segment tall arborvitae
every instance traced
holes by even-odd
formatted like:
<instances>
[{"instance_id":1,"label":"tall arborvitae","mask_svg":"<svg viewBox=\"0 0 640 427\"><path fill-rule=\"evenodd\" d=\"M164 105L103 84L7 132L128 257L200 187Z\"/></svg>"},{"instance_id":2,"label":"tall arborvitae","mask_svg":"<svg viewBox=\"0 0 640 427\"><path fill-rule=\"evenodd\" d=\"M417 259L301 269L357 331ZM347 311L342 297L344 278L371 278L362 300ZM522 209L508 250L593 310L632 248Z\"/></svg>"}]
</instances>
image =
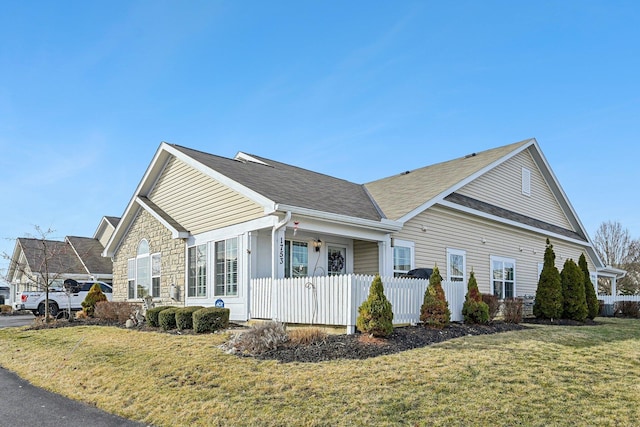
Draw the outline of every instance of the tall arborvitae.
<instances>
[{"instance_id":1,"label":"tall arborvitae","mask_svg":"<svg viewBox=\"0 0 640 427\"><path fill-rule=\"evenodd\" d=\"M555 265L555 254L553 250L553 246L547 238L544 259L544 265L539 279L533 311L534 315L538 318L556 319L561 317L563 312L562 285L559 271Z\"/></svg>"},{"instance_id":2,"label":"tall arborvitae","mask_svg":"<svg viewBox=\"0 0 640 427\"><path fill-rule=\"evenodd\" d=\"M466 295L462 310L465 323L477 324L475 323L484 324L489 323L489 307L483 300L478 288L477 282L473 270L470 274L468 285L468 291Z\"/></svg>"},{"instance_id":3,"label":"tall arborvitae","mask_svg":"<svg viewBox=\"0 0 640 427\"><path fill-rule=\"evenodd\" d=\"M561 273L561 278L563 293L563 317L581 322L586 319L588 312L585 294L583 273L576 263L571 259L566 260Z\"/></svg>"},{"instance_id":4,"label":"tall arborvitae","mask_svg":"<svg viewBox=\"0 0 640 427\"><path fill-rule=\"evenodd\" d=\"M423 304L421 307L420 319L426 327L443 328L447 326L450 322L450 312L441 283L442 279L439 273L437 266L435 266L429 280L429 284L425 292Z\"/></svg>"},{"instance_id":5,"label":"tall arborvitae","mask_svg":"<svg viewBox=\"0 0 640 427\"><path fill-rule=\"evenodd\" d=\"M393 332L393 317L392 306L384 294L383 284L380 276L376 275L371 285L368 298L358 309L359 314L357 319L356 326L361 332L369 334L376 337L386 337Z\"/></svg>"},{"instance_id":6,"label":"tall arborvitae","mask_svg":"<svg viewBox=\"0 0 640 427\"><path fill-rule=\"evenodd\" d=\"M585 293L588 312L587 317L593 320L599 313L599 304L596 293L594 285L591 280L585 255L581 254L579 261L579 266L582 272L583 272Z\"/></svg>"}]
</instances>

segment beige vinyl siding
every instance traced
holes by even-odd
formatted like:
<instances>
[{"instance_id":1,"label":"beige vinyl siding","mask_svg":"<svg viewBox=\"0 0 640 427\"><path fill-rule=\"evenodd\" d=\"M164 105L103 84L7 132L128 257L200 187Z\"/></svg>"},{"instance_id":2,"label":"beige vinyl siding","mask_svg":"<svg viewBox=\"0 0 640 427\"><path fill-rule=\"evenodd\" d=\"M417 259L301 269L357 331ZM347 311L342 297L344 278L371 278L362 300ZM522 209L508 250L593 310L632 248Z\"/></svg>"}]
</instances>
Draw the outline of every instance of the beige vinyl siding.
<instances>
[{"instance_id":1,"label":"beige vinyl siding","mask_svg":"<svg viewBox=\"0 0 640 427\"><path fill-rule=\"evenodd\" d=\"M115 228L110 225L106 225L102 231L102 233L98 236L98 240L104 248L107 244L109 240L113 233L114 229Z\"/></svg>"},{"instance_id":2,"label":"beige vinyl siding","mask_svg":"<svg viewBox=\"0 0 640 427\"><path fill-rule=\"evenodd\" d=\"M470 271L474 270L481 293L490 293L490 256L516 259L516 296L535 295L538 279L538 263L543 262L546 240L546 236L525 230L519 229L439 206L434 206L406 223L401 231L394 234L394 238L415 241L415 268L423 267L432 268L437 265L445 281L447 268L446 255L446 248L466 250L466 285ZM594 266L587 254L580 245L553 239L551 239L556 255L556 265L560 271L566 259L571 258L577 262L581 254L585 253L591 270ZM422 226L426 226L426 231L422 232ZM482 243L483 237L487 243Z\"/></svg>"},{"instance_id":3,"label":"beige vinyl siding","mask_svg":"<svg viewBox=\"0 0 640 427\"><path fill-rule=\"evenodd\" d=\"M458 190L457 193L552 224L564 228L574 230L527 149ZM522 195L522 167L529 169L531 173L531 196Z\"/></svg>"},{"instance_id":4,"label":"beige vinyl siding","mask_svg":"<svg viewBox=\"0 0 640 427\"><path fill-rule=\"evenodd\" d=\"M354 255L354 274L375 274L379 272L379 266L378 243L374 242L355 240L353 245Z\"/></svg>"},{"instance_id":5,"label":"beige vinyl siding","mask_svg":"<svg viewBox=\"0 0 640 427\"><path fill-rule=\"evenodd\" d=\"M263 208L258 204L175 158L171 158L162 173L149 197L152 201L192 234L197 234L222 227L255 219L264 216Z\"/></svg>"}]
</instances>

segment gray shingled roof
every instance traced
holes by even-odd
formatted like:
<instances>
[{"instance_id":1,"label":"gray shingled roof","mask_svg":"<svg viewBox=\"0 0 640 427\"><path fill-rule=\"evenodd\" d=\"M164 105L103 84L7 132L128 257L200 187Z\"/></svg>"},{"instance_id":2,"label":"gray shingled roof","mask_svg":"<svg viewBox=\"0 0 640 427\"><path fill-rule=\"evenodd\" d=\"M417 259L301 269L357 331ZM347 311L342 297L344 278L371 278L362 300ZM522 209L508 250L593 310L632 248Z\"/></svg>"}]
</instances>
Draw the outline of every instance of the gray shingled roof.
<instances>
[{"instance_id":1,"label":"gray shingled roof","mask_svg":"<svg viewBox=\"0 0 640 427\"><path fill-rule=\"evenodd\" d=\"M100 242L96 239L84 237L68 236L67 238L84 264L87 268L89 274L112 274L112 263L110 259L105 257L102 257L101 254L104 248Z\"/></svg>"},{"instance_id":2,"label":"gray shingled roof","mask_svg":"<svg viewBox=\"0 0 640 427\"><path fill-rule=\"evenodd\" d=\"M105 216L104 218L115 228L118 224L121 218L120 217L110 216Z\"/></svg>"},{"instance_id":3,"label":"gray shingled roof","mask_svg":"<svg viewBox=\"0 0 640 427\"><path fill-rule=\"evenodd\" d=\"M208 167L276 203L365 219L378 221L383 217L363 186L358 184L253 155L254 158L267 164L263 165L256 162L236 160L210 154L177 145L171 144L172 147Z\"/></svg>"},{"instance_id":4,"label":"gray shingled roof","mask_svg":"<svg viewBox=\"0 0 640 427\"><path fill-rule=\"evenodd\" d=\"M17 238L18 242L25 256L28 265L32 272L44 274L47 269L49 274L86 274L86 271L73 250L66 242L28 238ZM46 261L47 267L44 266Z\"/></svg>"}]
</instances>

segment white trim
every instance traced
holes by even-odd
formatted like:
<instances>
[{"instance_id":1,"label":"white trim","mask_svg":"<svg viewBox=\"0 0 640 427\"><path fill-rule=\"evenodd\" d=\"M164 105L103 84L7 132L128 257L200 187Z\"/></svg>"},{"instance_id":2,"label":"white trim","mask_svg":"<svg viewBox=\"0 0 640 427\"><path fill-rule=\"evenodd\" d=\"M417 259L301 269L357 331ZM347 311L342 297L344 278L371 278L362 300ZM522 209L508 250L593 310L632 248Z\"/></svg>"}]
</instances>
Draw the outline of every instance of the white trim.
<instances>
[{"instance_id":1,"label":"white trim","mask_svg":"<svg viewBox=\"0 0 640 427\"><path fill-rule=\"evenodd\" d=\"M338 214L314 210L312 209L298 207L281 204L277 204L274 211L288 212L299 215L306 216L321 220L328 220L332 223L340 223L346 225L359 226L374 231L390 232L402 230L403 224L398 221L394 221L382 218L381 221L365 219Z\"/></svg>"},{"instance_id":2,"label":"white trim","mask_svg":"<svg viewBox=\"0 0 640 427\"><path fill-rule=\"evenodd\" d=\"M463 283L467 280L466 269L466 251L458 249L450 248L446 248L446 263L447 281L454 281L451 274L451 270L450 255L458 255L463 257L462 283Z\"/></svg>"},{"instance_id":3,"label":"white trim","mask_svg":"<svg viewBox=\"0 0 640 427\"><path fill-rule=\"evenodd\" d=\"M397 220L399 222L404 223L411 219L435 204L441 202L445 197L478 178L489 171L524 151L537 142L532 138L526 143L504 156L481 169L475 173L465 178L452 186L446 189L434 197Z\"/></svg>"},{"instance_id":4,"label":"white trim","mask_svg":"<svg viewBox=\"0 0 640 427\"><path fill-rule=\"evenodd\" d=\"M180 231L175 228L153 209L140 197L136 197L135 201L146 211L164 226L172 233L172 238L176 239L181 238L188 238L191 234L187 231Z\"/></svg>"},{"instance_id":5,"label":"white trim","mask_svg":"<svg viewBox=\"0 0 640 427\"><path fill-rule=\"evenodd\" d=\"M264 229L269 229L278 223L278 216L267 216L254 220L217 229L194 235L189 236L186 241L188 246L204 243L214 240L220 240L225 238L230 235L240 235L249 232Z\"/></svg>"},{"instance_id":6,"label":"white trim","mask_svg":"<svg viewBox=\"0 0 640 427\"><path fill-rule=\"evenodd\" d=\"M395 269L395 247L401 247L410 249L410 266L409 271L415 268L415 242L406 240L398 239L393 238L392 255L392 272L394 277L396 272L401 273L403 272Z\"/></svg>"}]
</instances>

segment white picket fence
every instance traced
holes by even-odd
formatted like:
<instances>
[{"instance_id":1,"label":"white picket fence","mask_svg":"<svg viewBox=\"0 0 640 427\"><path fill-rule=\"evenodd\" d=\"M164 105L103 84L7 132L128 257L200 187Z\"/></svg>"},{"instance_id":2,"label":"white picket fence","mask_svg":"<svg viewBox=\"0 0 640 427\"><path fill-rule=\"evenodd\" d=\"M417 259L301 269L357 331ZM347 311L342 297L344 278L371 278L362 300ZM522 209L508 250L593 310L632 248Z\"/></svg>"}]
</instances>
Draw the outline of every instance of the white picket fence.
<instances>
[{"instance_id":1,"label":"white picket fence","mask_svg":"<svg viewBox=\"0 0 640 427\"><path fill-rule=\"evenodd\" d=\"M631 301L640 302L640 296L638 295L598 295L598 300L603 300L605 304L615 304L615 302L622 301Z\"/></svg>"},{"instance_id":2,"label":"white picket fence","mask_svg":"<svg viewBox=\"0 0 640 427\"><path fill-rule=\"evenodd\" d=\"M256 319L274 319L287 323L346 326L348 334L354 332L359 307L367 298L374 276L353 275L277 279L265 278L251 280L250 301L250 317ZM382 278L385 296L391 302L394 315L394 324L415 324L419 322L420 309L429 280L386 277ZM462 308L467 288L463 282L442 282L451 313L451 321L463 321Z\"/></svg>"}]
</instances>

